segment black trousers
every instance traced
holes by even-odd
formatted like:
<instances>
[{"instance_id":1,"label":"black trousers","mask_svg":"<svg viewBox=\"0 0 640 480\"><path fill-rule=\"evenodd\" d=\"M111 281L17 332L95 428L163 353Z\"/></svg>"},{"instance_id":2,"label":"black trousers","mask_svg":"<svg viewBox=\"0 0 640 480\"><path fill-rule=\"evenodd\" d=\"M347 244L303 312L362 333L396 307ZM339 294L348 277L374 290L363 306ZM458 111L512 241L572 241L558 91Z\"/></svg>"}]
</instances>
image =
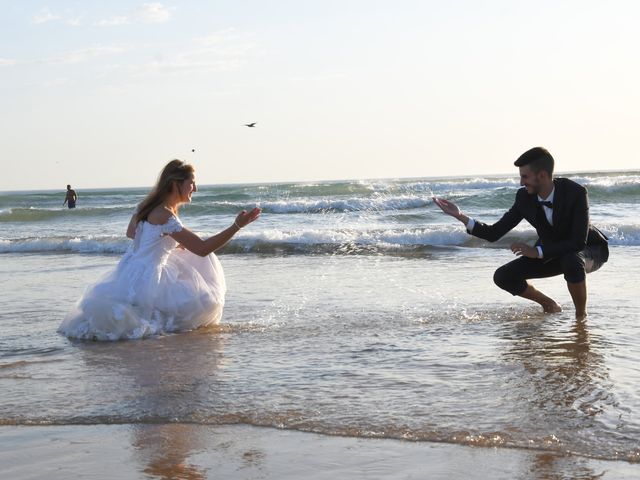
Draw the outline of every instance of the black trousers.
<instances>
[{"instance_id":1,"label":"black trousers","mask_svg":"<svg viewBox=\"0 0 640 480\"><path fill-rule=\"evenodd\" d=\"M608 260L608 248L606 244L589 245L581 252L571 252L559 257L547 260L543 259L534 259L526 257L521 257L498 268L494 275L494 282L501 288L514 295L521 295L527 288L527 279L552 277L563 274L566 281L570 283L579 283L585 280L586 273L590 273L599 269Z\"/></svg>"}]
</instances>

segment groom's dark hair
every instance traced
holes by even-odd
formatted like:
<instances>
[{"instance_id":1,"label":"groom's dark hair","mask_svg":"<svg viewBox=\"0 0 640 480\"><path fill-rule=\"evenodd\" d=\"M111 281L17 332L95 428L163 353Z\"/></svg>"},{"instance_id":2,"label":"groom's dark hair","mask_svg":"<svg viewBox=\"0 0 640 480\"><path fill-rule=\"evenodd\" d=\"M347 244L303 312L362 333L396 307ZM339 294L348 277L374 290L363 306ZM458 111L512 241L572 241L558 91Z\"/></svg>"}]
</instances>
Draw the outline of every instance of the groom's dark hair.
<instances>
[{"instance_id":1,"label":"groom's dark hair","mask_svg":"<svg viewBox=\"0 0 640 480\"><path fill-rule=\"evenodd\" d=\"M541 147L534 147L521 155L513 164L518 167L522 166L529 165L532 170L537 173L543 170L547 172L551 177L554 169L554 159L547 149Z\"/></svg>"}]
</instances>

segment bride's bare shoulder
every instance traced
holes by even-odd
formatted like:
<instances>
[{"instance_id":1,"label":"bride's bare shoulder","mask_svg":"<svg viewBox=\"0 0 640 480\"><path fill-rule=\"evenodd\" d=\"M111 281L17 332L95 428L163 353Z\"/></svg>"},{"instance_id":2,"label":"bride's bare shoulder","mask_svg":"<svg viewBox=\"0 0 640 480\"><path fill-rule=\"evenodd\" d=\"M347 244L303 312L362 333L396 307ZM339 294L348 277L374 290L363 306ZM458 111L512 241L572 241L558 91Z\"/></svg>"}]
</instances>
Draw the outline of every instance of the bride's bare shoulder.
<instances>
[{"instance_id":1,"label":"bride's bare shoulder","mask_svg":"<svg viewBox=\"0 0 640 480\"><path fill-rule=\"evenodd\" d=\"M148 223L155 225L162 225L166 223L172 215L172 212L163 206L157 206L150 212L147 218Z\"/></svg>"}]
</instances>

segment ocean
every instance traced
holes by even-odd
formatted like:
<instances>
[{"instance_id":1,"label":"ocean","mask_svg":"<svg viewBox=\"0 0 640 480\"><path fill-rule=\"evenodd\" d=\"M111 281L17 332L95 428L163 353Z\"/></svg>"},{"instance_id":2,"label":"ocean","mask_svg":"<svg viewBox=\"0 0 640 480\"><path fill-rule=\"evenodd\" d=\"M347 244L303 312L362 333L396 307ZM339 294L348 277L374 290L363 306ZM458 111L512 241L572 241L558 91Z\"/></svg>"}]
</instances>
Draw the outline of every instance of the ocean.
<instances>
[{"instance_id":1,"label":"ocean","mask_svg":"<svg viewBox=\"0 0 640 480\"><path fill-rule=\"evenodd\" d=\"M433 194L455 201L468 215L486 222L496 221L512 204L519 185L516 176L402 179L203 186L179 212L184 225L205 237L229 226L239 210L259 205L264 213L218 253L230 288L221 325L197 331L126 342L86 342L70 340L56 333L59 323L88 286L116 264L131 242L124 236L129 217L149 188L85 190L78 188L78 208L63 209L64 191L0 192L0 425L117 425L151 424L248 425L361 438L381 438L551 452L575 457L640 462L640 209L640 171L564 174L588 188L592 222L610 237L610 261L589 277L589 317L577 322L564 280L560 277L532 282L566 308L561 314L545 315L538 306L503 292L491 282L494 270L514 257L507 247L514 241L534 241L535 233L525 221L494 245L467 235L460 223L442 213L431 201Z\"/></svg>"}]
</instances>

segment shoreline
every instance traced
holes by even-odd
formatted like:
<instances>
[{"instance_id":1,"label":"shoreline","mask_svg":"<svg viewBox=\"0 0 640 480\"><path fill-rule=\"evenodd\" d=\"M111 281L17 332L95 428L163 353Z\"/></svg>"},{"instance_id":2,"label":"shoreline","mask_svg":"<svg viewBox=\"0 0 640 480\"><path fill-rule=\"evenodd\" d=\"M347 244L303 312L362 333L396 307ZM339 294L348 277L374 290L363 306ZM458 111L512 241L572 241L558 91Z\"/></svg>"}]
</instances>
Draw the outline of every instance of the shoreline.
<instances>
[{"instance_id":1,"label":"shoreline","mask_svg":"<svg viewBox=\"0 0 640 480\"><path fill-rule=\"evenodd\" d=\"M214 426L193 424L159 424L81 425L47 426L0 426L0 463L7 478L18 480L45 476L50 479L87 478L200 478L265 478L290 479L368 478L403 479L407 478L492 479L538 478L631 479L640 476L640 465L621 460L601 460L546 451L495 447L478 447L436 442L417 442L405 440L345 437L245 425Z\"/></svg>"}]
</instances>

